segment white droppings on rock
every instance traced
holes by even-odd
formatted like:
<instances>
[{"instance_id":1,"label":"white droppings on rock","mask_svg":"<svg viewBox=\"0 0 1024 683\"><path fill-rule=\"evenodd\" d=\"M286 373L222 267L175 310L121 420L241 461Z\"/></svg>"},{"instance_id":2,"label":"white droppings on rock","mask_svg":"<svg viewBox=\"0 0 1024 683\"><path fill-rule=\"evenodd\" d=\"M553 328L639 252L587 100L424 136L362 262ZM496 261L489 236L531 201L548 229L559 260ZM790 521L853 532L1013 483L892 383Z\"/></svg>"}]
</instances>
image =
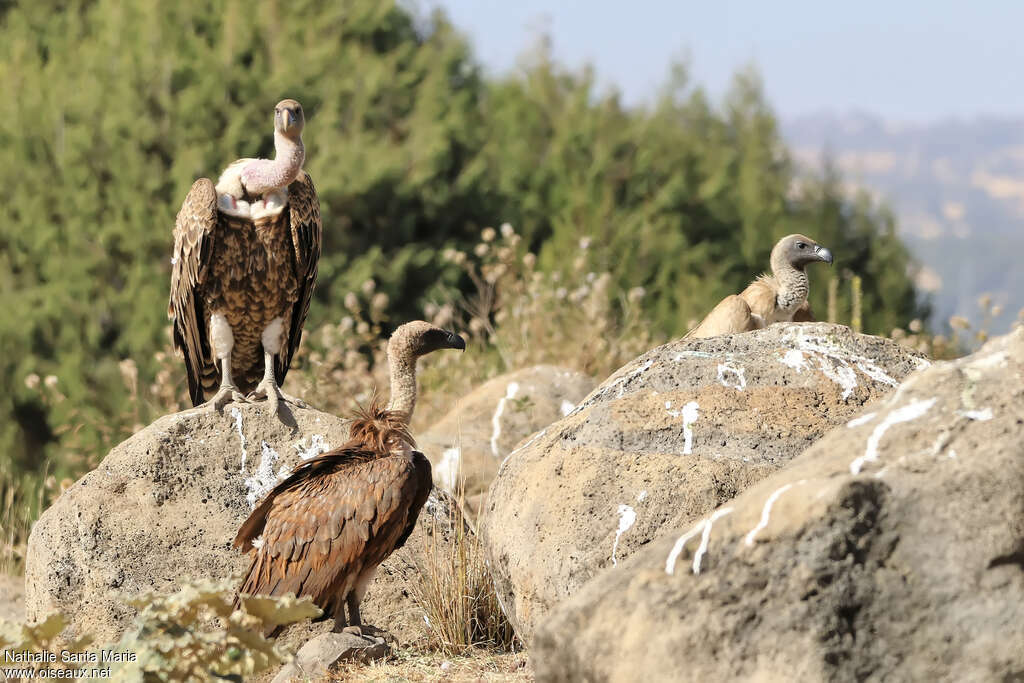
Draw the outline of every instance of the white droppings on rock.
<instances>
[{"instance_id":1,"label":"white droppings on rock","mask_svg":"<svg viewBox=\"0 0 1024 683\"><path fill-rule=\"evenodd\" d=\"M879 456L879 448L880 442L886 431L893 425L914 420L924 415L935 403L937 399L933 398L928 400L916 400L907 405L893 411L887 415L883 419L875 428L867 441L865 454L855 459L850 466L850 470L853 475L859 474L865 463L875 461Z\"/></svg>"},{"instance_id":2,"label":"white droppings on rock","mask_svg":"<svg viewBox=\"0 0 1024 683\"><path fill-rule=\"evenodd\" d=\"M638 502L642 502L647 498L648 494L647 490L643 490L638 494L637 499Z\"/></svg>"},{"instance_id":3,"label":"white droppings on rock","mask_svg":"<svg viewBox=\"0 0 1024 683\"><path fill-rule=\"evenodd\" d=\"M688 455L692 453L692 448L693 436L692 425L697 421L699 414L699 404L695 401L691 401L684 405L681 410L671 410L672 404L671 400L665 403L666 410L672 417L681 417L683 422L684 440L684 446L683 453Z\"/></svg>"},{"instance_id":4,"label":"white droppings on rock","mask_svg":"<svg viewBox=\"0 0 1024 683\"><path fill-rule=\"evenodd\" d=\"M869 422L876 417L877 413L873 412L870 412L853 419L847 422L846 426L849 428L854 428Z\"/></svg>"},{"instance_id":5,"label":"white droppings on rock","mask_svg":"<svg viewBox=\"0 0 1024 683\"><path fill-rule=\"evenodd\" d=\"M971 420L980 421L987 421L993 419L993 413L990 407L980 410L974 410L964 411L959 414Z\"/></svg>"},{"instance_id":6,"label":"white droppings on rock","mask_svg":"<svg viewBox=\"0 0 1024 683\"><path fill-rule=\"evenodd\" d=\"M242 423L242 415L240 410L236 407L231 407L231 415L234 419L235 423L234 425L240 439L241 453L241 463L240 472L244 473L246 469L247 454L246 439L243 432Z\"/></svg>"},{"instance_id":7,"label":"white droppings on rock","mask_svg":"<svg viewBox=\"0 0 1024 683\"><path fill-rule=\"evenodd\" d=\"M758 523L745 537L745 543L748 547L753 545L754 539L759 532L766 528L769 522L771 508L781 495L795 485L803 485L807 480L799 480L796 484L792 483L788 483L773 492L767 499L763 508L761 517Z\"/></svg>"},{"instance_id":8,"label":"white droppings on rock","mask_svg":"<svg viewBox=\"0 0 1024 683\"><path fill-rule=\"evenodd\" d=\"M442 454L441 460L434 469L438 480L441 484L442 488L450 493L454 493L458 480L461 452L458 447L452 447L444 450Z\"/></svg>"},{"instance_id":9,"label":"white droppings on rock","mask_svg":"<svg viewBox=\"0 0 1024 683\"><path fill-rule=\"evenodd\" d=\"M802 351L795 349L791 349L786 351L786 352L780 360L783 364L795 369L798 373L809 367Z\"/></svg>"},{"instance_id":10,"label":"white droppings on rock","mask_svg":"<svg viewBox=\"0 0 1024 683\"><path fill-rule=\"evenodd\" d=\"M896 387L899 383L869 358L853 353L848 349L820 335L807 334L802 328L786 330L785 340L793 344L796 348L787 352L781 361L786 362L786 357L795 362L796 354L791 355L794 350L816 361L821 372L843 389L842 397L845 401L858 386L857 375L858 370L873 381ZM809 358L802 367L795 369L800 370L811 367Z\"/></svg>"},{"instance_id":11,"label":"white droppings on rock","mask_svg":"<svg viewBox=\"0 0 1024 683\"><path fill-rule=\"evenodd\" d=\"M733 366L726 363L717 365L717 380L724 386L728 388L734 388L740 391L744 391L746 384L744 368ZM731 381L727 378L731 374L735 379Z\"/></svg>"},{"instance_id":12,"label":"white droppings on rock","mask_svg":"<svg viewBox=\"0 0 1024 683\"><path fill-rule=\"evenodd\" d=\"M674 574L675 565L678 558L688 541L699 533L702 534L700 544L694 556L692 570L695 575L700 574L700 566L703 556L707 552L712 524L721 517L732 512L733 508L729 507L717 510L708 518L702 520L689 531L678 539L671 550L666 561L665 572L670 575Z\"/></svg>"},{"instance_id":13,"label":"white droppings on rock","mask_svg":"<svg viewBox=\"0 0 1024 683\"><path fill-rule=\"evenodd\" d=\"M621 535L630 528L636 522L636 512L630 505L620 504L618 508L619 522L614 541L611 558L614 566L617 566L617 560L616 556L617 548Z\"/></svg>"},{"instance_id":14,"label":"white droppings on rock","mask_svg":"<svg viewBox=\"0 0 1024 683\"><path fill-rule=\"evenodd\" d=\"M500 419L505 409L507 401L514 398L518 392L520 385L516 382L510 382L507 387L505 396L500 399L498 403L494 414L492 417L492 435L490 439L490 445L493 457L500 457L498 443L501 433L501 426Z\"/></svg>"},{"instance_id":15,"label":"white droppings on rock","mask_svg":"<svg viewBox=\"0 0 1024 683\"><path fill-rule=\"evenodd\" d=\"M319 434L312 434L309 439L309 446L305 445L303 439L292 445L302 460L307 460L317 456L330 450L330 446L326 441L323 435Z\"/></svg>"},{"instance_id":16,"label":"white droppings on rock","mask_svg":"<svg viewBox=\"0 0 1024 683\"><path fill-rule=\"evenodd\" d=\"M563 399L560 406L560 412L563 417L568 416L573 410L575 406L572 402L565 399Z\"/></svg>"},{"instance_id":17,"label":"white droppings on rock","mask_svg":"<svg viewBox=\"0 0 1024 683\"><path fill-rule=\"evenodd\" d=\"M245 480L247 492L246 497L250 509L254 509L257 503L271 490L278 480L279 473L275 473L274 468L279 459L279 454L264 440L261 444L261 460L253 475ZM288 472L282 467L286 476Z\"/></svg>"}]
</instances>

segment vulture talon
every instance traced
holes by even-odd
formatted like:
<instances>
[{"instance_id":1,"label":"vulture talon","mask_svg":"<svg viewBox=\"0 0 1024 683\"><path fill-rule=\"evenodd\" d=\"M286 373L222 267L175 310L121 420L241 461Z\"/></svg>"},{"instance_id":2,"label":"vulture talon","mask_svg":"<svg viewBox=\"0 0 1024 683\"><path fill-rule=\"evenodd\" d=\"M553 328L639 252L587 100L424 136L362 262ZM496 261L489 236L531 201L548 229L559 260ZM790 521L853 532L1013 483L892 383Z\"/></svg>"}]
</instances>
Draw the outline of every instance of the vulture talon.
<instances>
[{"instance_id":1,"label":"vulture talon","mask_svg":"<svg viewBox=\"0 0 1024 683\"><path fill-rule=\"evenodd\" d=\"M280 402L284 402L299 408L309 408L305 402L282 391L273 378L265 378L248 397L252 401L262 400L264 399L268 400L270 412L275 415L278 410Z\"/></svg>"},{"instance_id":2,"label":"vulture talon","mask_svg":"<svg viewBox=\"0 0 1024 683\"><path fill-rule=\"evenodd\" d=\"M213 411L221 413L228 404L232 403L247 404L252 402L246 396L242 394L236 386L232 385L223 385L211 399L197 407L196 411Z\"/></svg>"},{"instance_id":3,"label":"vulture talon","mask_svg":"<svg viewBox=\"0 0 1024 683\"><path fill-rule=\"evenodd\" d=\"M363 636L367 634L364 634L362 626L356 625L348 626L341 629L341 633L346 633L353 634L359 636Z\"/></svg>"}]
</instances>

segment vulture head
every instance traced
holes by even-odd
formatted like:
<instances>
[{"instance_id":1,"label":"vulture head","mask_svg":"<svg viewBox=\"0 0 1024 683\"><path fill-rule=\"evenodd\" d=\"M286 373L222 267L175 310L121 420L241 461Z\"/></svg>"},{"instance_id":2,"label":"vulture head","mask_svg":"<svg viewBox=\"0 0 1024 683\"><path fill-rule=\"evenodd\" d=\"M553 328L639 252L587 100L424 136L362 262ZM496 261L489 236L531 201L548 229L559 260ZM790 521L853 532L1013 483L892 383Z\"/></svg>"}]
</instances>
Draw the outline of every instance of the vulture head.
<instances>
[{"instance_id":1,"label":"vulture head","mask_svg":"<svg viewBox=\"0 0 1024 683\"><path fill-rule=\"evenodd\" d=\"M402 325L395 330L388 343L388 351L389 357L396 358L405 357L411 360L440 349L452 349L465 350L466 346L464 339L460 336L442 329L423 321L413 321Z\"/></svg>"},{"instance_id":2,"label":"vulture head","mask_svg":"<svg viewBox=\"0 0 1024 683\"><path fill-rule=\"evenodd\" d=\"M787 264L799 270L803 270L805 266L811 263L821 261L831 265L833 261L833 256L830 250L818 244L813 240L803 235L797 234L792 234L781 239L774 247L771 254L771 263L774 269L779 265Z\"/></svg>"},{"instance_id":3,"label":"vulture head","mask_svg":"<svg viewBox=\"0 0 1024 683\"><path fill-rule=\"evenodd\" d=\"M292 99L286 99L279 102L275 107L275 130L288 137L294 139L300 138L304 127L304 115L301 105L296 101Z\"/></svg>"}]
</instances>

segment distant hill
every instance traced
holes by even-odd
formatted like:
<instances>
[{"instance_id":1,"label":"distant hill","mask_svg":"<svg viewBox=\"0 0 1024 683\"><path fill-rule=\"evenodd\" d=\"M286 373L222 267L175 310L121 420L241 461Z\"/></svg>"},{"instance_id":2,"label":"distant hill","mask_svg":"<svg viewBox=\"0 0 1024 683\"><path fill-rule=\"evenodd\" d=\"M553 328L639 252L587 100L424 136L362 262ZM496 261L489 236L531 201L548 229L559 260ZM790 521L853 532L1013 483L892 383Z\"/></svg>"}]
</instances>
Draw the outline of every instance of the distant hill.
<instances>
[{"instance_id":1,"label":"distant hill","mask_svg":"<svg viewBox=\"0 0 1024 683\"><path fill-rule=\"evenodd\" d=\"M978 301L987 292L1003 311L988 329L993 332L1006 331L1024 306L1024 119L979 118L971 121L952 120L923 125L893 124L870 114L856 113L839 115L827 113L794 118L783 123L783 132L801 166L819 168L826 153L848 181L886 200L899 216L899 232L924 268L916 281L921 290L930 293L935 310L932 327L942 331L950 315L963 315L976 324L982 321Z\"/></svg>"}]
</instances>

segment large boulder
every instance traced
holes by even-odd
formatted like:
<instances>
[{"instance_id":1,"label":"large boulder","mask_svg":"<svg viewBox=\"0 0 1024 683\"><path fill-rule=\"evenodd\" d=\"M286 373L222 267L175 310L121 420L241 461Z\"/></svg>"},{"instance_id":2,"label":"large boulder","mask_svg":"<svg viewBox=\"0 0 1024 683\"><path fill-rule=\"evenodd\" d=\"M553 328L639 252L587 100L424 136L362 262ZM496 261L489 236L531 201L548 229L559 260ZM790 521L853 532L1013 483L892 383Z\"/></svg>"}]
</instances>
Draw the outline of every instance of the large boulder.
<instances>
[{"instance_id":1,"label":"large boulder","mask_svg":"<svg viewBox=\"0 0 1024 683\"><path fill-rule=\"evenodd\" d=\"M223 413L177 413L159 419L113 449L97 467L64 492L34 525L29 541L26 562L26 617L35 622L58 610L71 620L73 634L90 633L100 642L117 639L137 613L123 599L144 591L171 592L181 580L192 578L227 578L245 571L249 558L230 547L238 528L265 493L301 461L343 444L348 438L348 421L311 409L293 409L295 427L286 426L259 404L229 405ZM426 635L423 616L413 603L406 586L438 521L446 528L451 514L448 498L432 497L408 543L383 564L363 603L364 622L389 630L403 643ZM329 622L322 622L309 630L310 635Z\"/></svg>"},{"instance_id":2,"label":"large boulder","mask_svg":"<svg viewBox=\"0 0 1024 683\"><path fill-rule=\"evenodd\" d=\"M463 490L468 501L473 501L488 488L503 458L524 438L568 414L597 384L593 379L579 372L548 365L541 365L515 371L490 380L459 400L449 413L424 433L416 435L418 446L431 461L436 485L451 493Z\"/></svg>"},{"instance_id":3,"label":"large boulder","mask_svg":"<svg viewBox=\"0 0 1024 683\"><path fill-rule=\"evenodd\" d=\"M520 637L529 642L536 624L600 570L615 565L649 542L665 526L673 528L708 512L781 467L832 428L857 414L862 406L889 392L910 372L929 363L891 340L852 333L847 327L824 324L790 324L733 336L673 342L652 350L620 369L585 399L570 415L530 438L505 460L491 487L483 518L484 540L499 596Z\"/></svg>"},{"instance_id":4,"label":"large boulder","mask_svg":"<svg viewBox=\"0 0 1024 683\"><path fill-rule=\"evenodd\" d=\"M781 471L698 521L667 526L664 533L617 569L599 575L538 628L532 653L538 680L729 680L1018 681L1024 676L1024 422L1024 329L992 342L972 357L937 365L908 379L891 397L834 430Z\"/></svg>"}]
</instances>

